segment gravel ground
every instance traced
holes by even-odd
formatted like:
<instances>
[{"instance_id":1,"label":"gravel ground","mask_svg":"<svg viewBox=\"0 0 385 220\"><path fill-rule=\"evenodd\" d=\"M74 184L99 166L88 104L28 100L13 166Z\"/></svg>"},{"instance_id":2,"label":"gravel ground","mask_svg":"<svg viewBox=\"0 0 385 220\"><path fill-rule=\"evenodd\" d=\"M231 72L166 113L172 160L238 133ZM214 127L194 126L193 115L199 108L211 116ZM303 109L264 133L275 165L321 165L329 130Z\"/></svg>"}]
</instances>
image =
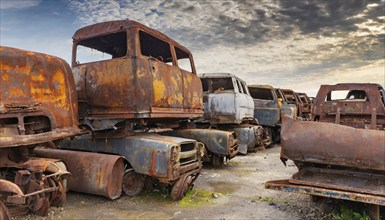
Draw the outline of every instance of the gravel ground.
<instances>
[{"instance_id":1,"label":"gravel ground","mask_svg":"<svg viewBox=\"0 0 385 220\"><path fill-rule=\"evenodd\" d=\"M245 156L238 156L225 164L222 168L216 169L205 166L202 173L197 180L194 189L188 197L179 202L173 202L159 191L146 191L135 197L124 196L114 201L108 200L103 197L71 192L67 194L67 202L64 207L50 207L48 219L222 219L322 219L323 216L317 205L312 202L309 196L297 194L293 194L264 189L264 181L288 178L298 170L294 164L289 162L286 168L279 158L280 146L275 146L263 152L252 153ZM28 215L17 219L38 219L32 215Z\"/></svg>"}]
</instances>

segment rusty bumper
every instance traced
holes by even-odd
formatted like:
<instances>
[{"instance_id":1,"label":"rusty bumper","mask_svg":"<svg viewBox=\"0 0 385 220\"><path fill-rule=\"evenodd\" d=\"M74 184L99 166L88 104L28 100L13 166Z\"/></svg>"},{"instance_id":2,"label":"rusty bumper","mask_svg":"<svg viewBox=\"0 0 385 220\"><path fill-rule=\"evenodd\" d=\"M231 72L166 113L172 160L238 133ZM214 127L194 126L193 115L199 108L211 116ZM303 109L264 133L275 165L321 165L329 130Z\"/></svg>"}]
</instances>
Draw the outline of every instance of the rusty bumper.
<instances>
[{"instance_id":1,"label":"rusty bumper","mask_svg":"<svg viewBox=\"0 0 385 220\"><path fill-rule=\"evenodd\" d=\"M56 129L49 132L41 133L37 134L25 135L10 136L0 137L0 148L5 147L14 147L30 145L48 142L49 141L57 140L77 135L81 132L80 131L77 127L70 127L72 128Z\"/></svg>"}]
</instances>

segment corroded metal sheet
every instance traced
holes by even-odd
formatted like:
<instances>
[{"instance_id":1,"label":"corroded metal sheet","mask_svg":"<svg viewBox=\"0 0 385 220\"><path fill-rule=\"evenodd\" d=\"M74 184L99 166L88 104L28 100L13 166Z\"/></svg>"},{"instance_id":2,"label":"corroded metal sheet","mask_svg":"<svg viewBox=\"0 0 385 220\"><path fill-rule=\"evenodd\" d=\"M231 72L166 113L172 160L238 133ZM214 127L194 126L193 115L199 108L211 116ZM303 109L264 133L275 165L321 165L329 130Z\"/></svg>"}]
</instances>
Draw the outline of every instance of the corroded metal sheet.
<instances>
[{"instance_id":1,"label":"corroded metal sheet","mask_svg":"<svg viewBox=\"0 0 385 220\"><path fill-rule=\"evenodd\" d=\"M385 196L385 174L378 174L365 171L343 170L334 169L330 169L311 167L303 167L289 179L290 183L313 186L354 192L370 194L374 195Z\"/></svg>"},{"instance_id":2,"label":"corroded metal sheet","mask_svg":"<svg viewBox=\"0 0 385 220\"><path fill-rule=\"evenodd\" d=\"M385 196L379 196L368 194L354 192L344 191L312 186L300 185L291 183L287 180L281 180L269 181L265 183L265 188L275 190L287 192L292 193L301 193L305 194L325 197L330 198L348 200L352 201L385 206Z\"/></svg>"},{"instance_id":3,"label":"corroded metal sheet","mask_svg":"<svg viewBox=\"0 0 385 220\"><path fill-rule=\"evenodd\" d=\"M338 165L348 167L385 171L385 131L380 130L358 129L346 126L322 122L316 122L296 121L285 115L284 114L281 132L281 141L282 145L281 152L282 159L289 159L298 162Z\"/></svg>"},{"instance_id":4,"label":"corroded metal sheet","mask_svg":"<svg viewBox=\"0 0 385 220\"><path fill-rule=\"evenodd\" d=\"M78 122L78 106L73 77L71 73L71 69L65 61L54 56L1 46L0 49L0 83L1 87L0 94L0 147L7 147L40 143L75 135L81 131L77 128Z\"/></svg>"}]
</instances>

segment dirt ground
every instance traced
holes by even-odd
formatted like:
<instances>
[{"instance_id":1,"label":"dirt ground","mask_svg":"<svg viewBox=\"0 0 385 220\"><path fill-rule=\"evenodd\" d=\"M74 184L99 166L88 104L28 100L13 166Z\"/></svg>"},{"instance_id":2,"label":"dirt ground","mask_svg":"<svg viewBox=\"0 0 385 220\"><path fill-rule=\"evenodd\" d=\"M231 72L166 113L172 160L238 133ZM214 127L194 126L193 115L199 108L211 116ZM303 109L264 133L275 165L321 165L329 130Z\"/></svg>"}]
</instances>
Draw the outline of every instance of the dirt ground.
<instances>
[{"instance_id":1,"label":"dirt ground","mask_svg":"<svg viewBox=\"0 0 385 220\"><path fill-rule=\"evenodd\" d=\"M297 169L291 161L286 168L279 158L280 146L275 146L263 152L252 153L245 156L238 156L226 163L222 168L216 169L205 166L201 175L197 180L193 191L180 202L174 202L167 196L156 190L146 191L135 197L123 196L116 200L112 201L103 197L71 192L67 195L67 201L64 207L50 207L48 219L222 219L323 219L322 215L317 205L312 202L309 196L268 190L264 189L264 181L289 178ZM37 217L32 215L28 215L19 219L36 219Z\"/></svg>"}]
</instances>

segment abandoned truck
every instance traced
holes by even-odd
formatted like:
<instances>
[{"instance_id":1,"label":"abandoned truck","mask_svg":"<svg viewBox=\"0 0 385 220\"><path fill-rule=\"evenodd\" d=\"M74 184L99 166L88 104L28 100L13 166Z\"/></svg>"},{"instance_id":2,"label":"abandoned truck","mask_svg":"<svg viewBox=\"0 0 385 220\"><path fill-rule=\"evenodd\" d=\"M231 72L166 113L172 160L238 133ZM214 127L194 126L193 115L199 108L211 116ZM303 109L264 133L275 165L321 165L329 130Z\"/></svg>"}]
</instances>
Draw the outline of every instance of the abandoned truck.
<instances>
[{"instance_id":1,"label":"abandoned truck","mask_svg":"<svg viewBox=\"0 0 385 220\"><path fill-rule=\"evenodd\" d=\"M281 110L281 114L283 113L288 115L293 118L297 118L297 114L298 110L296 105L288 102L288 101L285 95L284 94L283 90L279 88L276 88L275 90L278 100L279 103L281 103L280 106Z\"/></svg>"},{"instance_id":2,"label":"abandoned truck","mask_svg":"<svg viewBox=\"0 0 385 220\"><path fill-rule=\"evenodd\" d=\"M288 104L291 104L296 106L296 113L297 113L295 118L298 119L304 120L304 118L302 118L302 114L301 109L302 111L301 105L302 107L302 103L301 101L297 95L293 90L289 89L282 89L283 94Z\"/></svg>"},{"instance_id":3,"label":"abandoned truck","mask_svg":"<svg viewBox=\"0 0 385 220\"><path fill-rule=\"evenodd\" d=\"M385 206L385 90L378 84L346 84L322 85L314 101L312 116L314 121L297 121L285 116L282 124L281 137L281 158L284 162L289 159L294 161L300 171L287 180L270 181L266 183L266 188L284 191L304 193L319 197L324 197L348 200L371 204L371 213L374 219L380 219L380 206Z\"/></svg>"},{"instance_id":4,"label":"abandoned truck","mask_svg":"<svg viewBox=\"0 0 385 220\"><path fill-rule=\"evenodd\" d=\"M245 82L235 75L228 73L206 73L201 76L202 85L203 87L204 117L196 122L199 126L215 128L223 130L234 131L238 134L239 142L239 153L243 154L247 154L248 151L253 151L259 147L263 147L266 142L264 131L262 126L258 125L258 121L254 117L254 103Z\"/></svg>"},{"instance_id":5,"label":"abandoned truck","mask_svg":"<svg viewBox=\"0 0 385 220\"><path fill-rule=\"evenodd\" d=\"M249 85L248 88L251 95L254 101L254 117L258 120L259 124L263 126L265 132L273 144L279 142L280 136L281 118L281 114L282 98L278 98L275 90L272 86L268 85Z\"/></svg>"},{"instance_id":6,"label":"abandoned truck","mask_svg":"<svg viewBox=\"0 0 385 220\"><path fill-rule=\"evenodd\" d=\"M24 214L31 210L35 215L47 216L50 205L61 205L66 201L67 184L69 173L62 160L37 157L30 153L34 148L41 145L52 147L61 139L79 134L78 123L78 107L74 80L69 66L64 60L48 55L1 46L0 51L0 170L0 219L9 219L13 216Z\"/></svg>"},{"instance_id":7,"label":"abandoned truck","mask_svg":"<svg viewBox=\"0 0 385 220\"><path fill-rule=\"evenodd\" d=\"M295 93L298 98L299 99L301 103L300 107L301 117L306 120L311 120L311 114L312 104L309 98L306 93Z\"/></svg>"},{"instance_id":8,"label":"abandoned truck","mask_svg":"<svg viewBox=\"0 0 385 220\"><path fill-rule=\"evenodd\" d=\"M44 149L34 150L38 155L59 158L68 163L68 169L77 180L69 183L70 190L105 196L112 199L119 197L123 189L125 194L133 196L141 192L146 182L154 182L169 187L172 200L182 199L186 191L190 189L201 171L204 148L203 144L195 139L175 137L176 135L167 136L154 132L157 130L179 128L182 121L202 117L202 86L195 69L192 54L185 47L163 34L132 20L118 20L91 25L80 29L73 36L72 70L74 75L79 105L79 125L92 133L64 141L59 146L60 150ZM235 133L215 130L191 129L198 132L202 140L208 140L226 150L231 147L237 149L238 143ZM189 133L190 129L179 129L178 131ZM95 161L103 161L103 164L96 164ZM204 142L206 146L211 142Z\"/></svg>"}]
</instances>

